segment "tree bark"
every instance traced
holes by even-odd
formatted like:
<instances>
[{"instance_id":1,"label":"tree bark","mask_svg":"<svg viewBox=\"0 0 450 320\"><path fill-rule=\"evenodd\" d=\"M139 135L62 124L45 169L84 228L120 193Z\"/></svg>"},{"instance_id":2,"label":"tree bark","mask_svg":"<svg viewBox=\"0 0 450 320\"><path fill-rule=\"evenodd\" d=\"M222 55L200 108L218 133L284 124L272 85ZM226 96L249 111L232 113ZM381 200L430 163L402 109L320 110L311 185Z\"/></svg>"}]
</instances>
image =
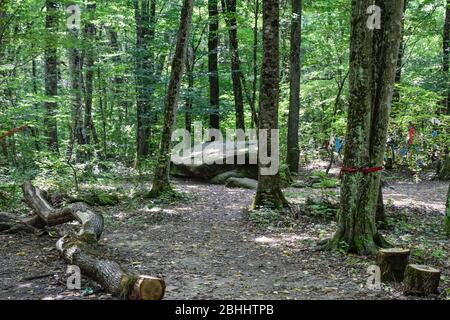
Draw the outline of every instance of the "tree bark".
<instances>
[{"instance_id":1,"label":"tree bark","mask_svg":"<svg viewBox=\"0 0 450 320\"><path fill-rule=\"evenodd\" d=\"M444 88L447 88L444 92L443 107L445 112L450 116L450 78L449 74L450 56L450 0L447 0L446 7L446 11L444 27L443 42L443 62L444 84Z\"/></svg>"},{"instance_id":2,"label":"tree bark","mask_svg":"<svg viewBox=\"0 0 450 320\"><path fill-rule=\"evenodd\" d=\"M171 74L166 96L165 103L164 125L161 137L157 164L154 176L152 189L150 195L157 198L163 192L172 190L169 181L169 172L171 153L171 138L176 118L177 107L181 83L184 70L187 46L188 46L191 23L193 11L193 0L183 0L183 7L181 12L180 23L178 34L176 47L172 63Z\"/></svg>"},{"instance_id":3,"label":"tree bark","mask_svg":"<svg viewBox=\"0 0 450 320\"><path fill-rule=\"evenodd\" d=\"M156 121L156 114L153 109L152 96L154 91L155 81L155 66L153 61L154 57L151 48L151 44L154 38L156 19L156 0L134 0L136 27L136 70L137 92L137 156L138 160L150 154L150 149L151 127Z\"/></svg>"},{"instance_id":4,"label":"tree bark","mask_svg":"<svg viewBox=\"0 0 450 320\"><path fill-rule=\"evenodd\" d=\"M99 141L93 119L92 114L93 90L94 73L95 63L95 54L94 50L95 46L94 39L95 41L96 28L94 23L95 17L96 3L89 3L87 6L89 16L89 22L86 24L84 34L87 45L85 56L86 59L85 70L85 122L87 130L86 139L87 144L95 143L95 145L98 145Z\"/></svg>"},{"instance_id":5,"label":"tree bark","mask_svg":"<svg viewBox=\"0 0 450 320\"><path fill-rule=\"evenodd\" d=\"M134 275L127 272L117 263L105 257L97 242L100 238L104 228L104 221L103 216L94 212L85 203L75 203L59 210L55 209L49 204L45 198L45 193L40 189L35 187L29 182L25 182L22 188L24 193L24 196L28 204L43 221L48 225L52 225L61 224L69 221L76 220L81 224L81 230L76 234L70 234L59 239L56 246L64 259L67 263L78 266L83 274L89 276L100 284L107 292L119 297L134 300L159 300L163 298L165 291L165 282L161 279L145 276Z\"/></svg>"},{"instance_id":6,"label":"tree bark","mask_svg":"<svg viewBox=\"0 0 450 320\"><path fill-rule=\"evenodd\" d=\"M405 270L409 260L410 254L410 249L391 248L393 249L381 249L378 254L377 259L377 264L380 268L381 274L381 280L384 282L399 282L403 281Z\"/></svg>"},{"instance_id":7,"label":"tree bark","mask_svg":"<svg viewBox=\"0 0 450 320\"><path fill-rule=\"evenodd\" d=\"M258 130L268 130L268 135L267 148L271 151L271 141L272 129L278 130L279 85L279 4L279 0L263 0L263 55L260 96L260 108ZM269 166L262 163L260 157L258 157L258 186L253 205L255 208L262 207L269 207L278 208L287 207L288 203L281 190L281 183L279 173L272 175L262 175L262 169ZM258 145L260 151L267 144L259 139Z\"/></svg>"},{"instance_id":8,"label":"tree bark","mask_svg":"<svg viewBox=\"0 0 450 320\"><path fill-rule=\"evenodd\" d=\"M208 62L209 82L210 118L209 120L211 129L220 129L220 91L219 76L218 65L219 27L218 0L208 0L209 23L208 44Z\"/></svg>"},{"instance_id":9,"label":"tree bark","mask_svg":"<svg viewBox=\"0 0 450 320\"><path fill-rule=\"evenodd\" d=\"M57 28L58 24L57 11L57 2L52 0L46 0L46 20L45 25L47 34L46 39L44 58L45 62L45 92L47 101L44 104L45 111L44 118L44 132L49 150L57 152L59 151L58 142L58 135L56 115L58 106L55 100L58 94L58 77L57 62L58 58L57 45Z\"/></svg>"},{"instance_id":10,"label":"tree bark","mask_svg":"<svg viewBox=\"0 0 450 320\"><path fill-rule=\"evenodd\" d=\"M243 98L243 93L241 79L241 71L240 62L237 30L236 11L236 0L222 0L223 9L226 14L225 18L229 33L230 48L231 56L231 71L235 106L236 120L236 129L245 129L244 103Z\"/></svg>"},{"instance_id":11,"label":"tree bark","mask_svg":"<svg viewBox=\"0 0 450 320\"><path fill-rule=\"evenodd\" d=\"M72 116L72 135L67 157L69 162L72 155L72 149L76 142L78 146L77 151L77 161L82 161L86 159L86 151L82 148L87 144L86 129L86 125L83 116L84 110L82 89L83 91L82 66L82 58L81 53L78 47L79 40L77 28L69 31L71 39L71 48L69 49L70 71L71 82Z\"/></svg>"},{"instance_id":12,"label":"tree bark","mask_svg":"<svg viewBox=\"0 0 450 320\"><path fill-rule=\"evenodd\" d=\"M423 265L419 265L409 264L406 268L404 280L404 293L408 295L416 295L425 296L436 293L439 285L441 272L437 269L433 268Z\"/></svg>"},{"instance_id":13,"label":"tree bark","mask_svg":"<svg viewBox=\"0 0 450 320\"><path fill-rule=\"evenodd\" d=\"M291 173L298 173L299 169L299 160L300 156L299 141L299 122L300 100L300 85L301 69L300 64L301 42L301 34L302 0L292 0L292 11L291 34L291 45L290 92L289 109L288 124L287 147L287 157L286 161Z\"/></svg>"},{"instance_id":14,"label":"tree bark","mask_svg":"<svg viewBox=\"0 0 450 320\"><path fill-rule=\"evenodd\" d=\"M352 0L352 25L350 56L350 87L349 108L346 143L344 155L344 168L355 168L382 167L393 92L401 33L401 22L404 0L394 1L383 0L375 3L382 8L382 29L372 31L366 26L367 16L367 8L374 3L369 0L360 1ZM381 172L377 171L367 174L360 172L344 174L341 187L341 196L340 213L338 219L338 229L335 235L328 245L333 249L344 244L347 251L359 254L376 254L378 246L387 246L378 232L375 223L375 217L380 185Z\"/></svg>"},{"instance_id":15,"label":"tree bark","mask_svg":"<svg viewBox=\"0 0 450 320\"><path fill-rule=\"evenodd\" d=\"M253 69L252 94L251 103L250 105L252 114L252 121L254 126L258 126L258 112L256 108L257 91L258 75L258 63L257 59L258 55L257 56L258 50L258 24L260 8L260 0L255 0L254 22L253 31L253 55L252 59Z\"/></svg>"},{"instance_id":16,"label":"tree bark","mask_svg":"<svg viewBox=\"0 0 450 320\"><path fill-rule=\"evenodd\" d=\"M448 196L447 194L446 210L445 221L444 226L445 232L449 238L450 236L450 186L449 184Z\"/></svg>"}]
</instances>

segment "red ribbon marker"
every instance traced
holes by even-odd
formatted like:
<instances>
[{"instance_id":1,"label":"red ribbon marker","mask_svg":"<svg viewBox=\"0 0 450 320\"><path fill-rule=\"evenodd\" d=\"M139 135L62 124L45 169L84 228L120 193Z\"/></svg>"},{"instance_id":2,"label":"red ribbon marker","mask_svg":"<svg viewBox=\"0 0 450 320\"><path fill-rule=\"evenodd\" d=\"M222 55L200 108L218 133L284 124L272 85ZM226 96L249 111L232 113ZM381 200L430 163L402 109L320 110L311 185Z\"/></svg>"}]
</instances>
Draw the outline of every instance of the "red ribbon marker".
<instances>
[{"instance_id":1,"label":"red ribbon marker","mask_svg":"<svg viewBox=\"0 0 450 320\"><path fill-rule=\"evenodd\" d=\"M348 173L352 174L357 173L362 173L367 175L367 174L376 172L384 170L384 168L382 167L370 167L358 168L350 167L348 168L342 167L340 173L340 177L339 175L340 179L344 173Z\"/></svg>"}]
</instances>

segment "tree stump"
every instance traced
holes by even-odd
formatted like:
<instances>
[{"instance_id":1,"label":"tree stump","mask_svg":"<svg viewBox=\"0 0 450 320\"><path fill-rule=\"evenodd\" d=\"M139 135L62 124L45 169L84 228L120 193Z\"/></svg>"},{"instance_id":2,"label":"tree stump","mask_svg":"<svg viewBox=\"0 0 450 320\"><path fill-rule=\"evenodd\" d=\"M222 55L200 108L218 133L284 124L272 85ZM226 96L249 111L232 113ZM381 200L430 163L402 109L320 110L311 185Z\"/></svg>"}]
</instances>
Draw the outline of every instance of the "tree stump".
<instances>
[{"instance_id":1,"label":"tree stump","mask_svg":"<svg viewBox=\"0 0 450 320\"><path fill-rule=\"evenodd\" d=\"M410 249L394 248L389 249L380 249L377 258L377 263L380 268L381 274L381 279L383 282L387 282L391 281L396 282L401 282L404 278L405 269L408 264L410 253Z\"/></svg>"},{"instance_id":2,"label":"tree stump","mask_svg":"<svg viewBox=\"0 0 450 320\"><path fill-rule=\"evenodd\" d=\"M406 268L404 280L404 293L408 295L420 295L424 296L436 293L439 285L441 271L437 269L428 266L422 265L409 264Z\"/></svg>"}]
</instances>

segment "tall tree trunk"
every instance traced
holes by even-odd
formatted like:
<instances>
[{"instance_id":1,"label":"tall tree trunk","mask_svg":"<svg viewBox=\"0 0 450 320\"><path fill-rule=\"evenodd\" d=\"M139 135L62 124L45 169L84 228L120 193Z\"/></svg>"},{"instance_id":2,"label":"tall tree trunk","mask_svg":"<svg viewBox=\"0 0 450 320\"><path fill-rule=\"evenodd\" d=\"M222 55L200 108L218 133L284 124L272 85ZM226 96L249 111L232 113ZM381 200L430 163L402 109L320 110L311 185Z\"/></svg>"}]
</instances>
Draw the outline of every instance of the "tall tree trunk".
<instances>
[{"instance_id":1,"label":"tall tree trunk","mask_svg":"<svg viewBox=\"0 0 450 320\"><path fill-rule=\"evenodd\" d=\"M187 48L187 55L185 65L186 63L186 71L188 83L188 93L185 102L185 129L189 132L191 132L192 126L192 114L194 87L194 76L193 72L195 59L194 52L194 48Z\"/></svg>"},{"instance_id":2,"label":"tall tree trunk","mask_svg":"<svg viewBox=\"0 0 450 320\"><path fill-rule=\"evenodd\" d=\"M258 75L258 63L257 59L258 47L258 24L260 8L260 0L255 0L254 22L253 31L253 55L252 59L253 69L252 94L251 103L252 121L255 126L259 125L258 124L258 112L256 108L257 91Z\"/></svg>"},{"instance_id":3,"label":"tall tree trunk","mask_svg":"<svg viewBox=\"0 0 450 320\"><path fill-rule=\"evenodd\" d=\"M151 44L154 38L154 33L156 14L156 0L134 0L136 25L136 69L137 91L137 156L138 160L150 154L150 149L149 147L151 135L151 127L156 121L155 117L157 115L153 109L152 97L154 89L155 75L153 56L151 49Z\"/></svg>"},{"instance_id":4,"label":"tall tree trunk","mask_svg":"<svg viewBox=\"0 0 450 320\"><path fill-rule=\"evenodd\" d=\"M450 237L450 184L449 187L447 198L446 207L445 224L445 231L448 237Z\"/></svg>"},{"instance_id":5,"label":"tall tree trunk","mask_svg":"<svg viewBox=\"0 0 450 320\"><path fill-rule=\"evenodd\" d=\"M72 147L76 144L78 145L77 152L77 161L82 161L86 159L86 150L82 150L87 143L86 132L86 125L83 116L84 111L82 89L83 91L82 78L82 58L80 50L78 48L79 41L77 28L69 31L71 39L71 47L69 51L71 85L72 107L72 132L71 145L68 150L67 158L70 160L72 153Z\"/></svg>"},{"instance_id":6,"label":"tall tree trunk","mask_svg":"<svg viewBox=\"0 0 450 320\"><path fill-rule=\"evenodd\" d=\"M95 18L96 3L90 3L87 5L87 9L90 16L89 22L85 25L85 39L87 44L87 48L85 54L86 61L85 70L85 120L87 131L86 140L88 144L95 143L97 146L99 142L92 115L93 87L95 60L94 53L96 28L93 22L92 22Z\"/></svg>"},{"instance_id":7,"label":"tall tree trunk","mask_svg":"<svg viewBox=\"0 0 450 320\"><path fill-rule=\"evenodd\" d=\"M236 0L222 0L223 9L226 14L225 18L228 28L229 32L229 36L231 56L231 71L233 87L235 107L236 119L236 129L245 129L244 105L241 78L240 60L239 56L238 41L237 31L236 10Z\"/></svg>"},{"instance_id":8,"label":"tall tree trunk","mask_svg":"<svg viewBox=\"0 0 450 320\"><path fill-rule=\"evenodd\" d=\"M37 64L35 59L33 59L32 62L32 66L33 86L33 93L36 97L38 94L38 89L37 80L38 82L37 75ZM30 128L32 136L34 137L34 146L36 150L36 151L40 151L39 138L39 133L38 128L34 126ZM38 103L34 103L34 108L36 113L34 119L35 117L36 123L38 119L39 110L39 106Z\"/></svg>"},{"instance_id":9,"label":"tall tree trunk","mask_svg":"<svg viewBox=\"0 0 450 320\"><path fill-rule=\"evenodd\" d=\"M350 52L350 92L348 121L344 163L344 168L357 168L358 172L344 174L342 182L340 212L338 219L338 230L328 245L332 248L340 247L344 243L348 251L360 254L375 254L378 246L386 245L376 228L375 217L379 193L381 175L379 171L367 173L362 172L361 168L374 168L382 166L385 149L387 132L401 36L401 23L404 1L381 0L375 3L382 9L382 29L372 31L367 26L367 8L374 3L370 0L352 0L352 25Z\"/></svg>"},{"instance_id":10,"label":"tall tree trunk","mask_svg":"<svg viewBox=\"0 0 450 320\"><path fill-rule=\"evenodd\" d=\"M45 92L47 101L44 104L45 111L44 118L44 132L49 150L59 152L58 142L57 121L56 116L58 106L55 100L58 94L58 77L57 62L58 58L57 45L57 28L58 24L57 11L57 1L46 0L46 20L45 25L47 33L44 58L45 60Z\"/></svg>"},{"instance_id":11,"label":"tall tree trunk","mask_svg":"<svg viewBox=\"0 0 450 320\"><path fill-rule=\"evenodd\" d=\"M263 0L263 56L261 80L259 122L258 127L260 134L262 130L267 130L268 141L263 141L259 138L259 153L264 147L271 151L271 138L273 129L278 130L279 85L280 76L279 57L279 0ZM268 168L271 164L263 164L258 156L258 162L259 172L257 192L254 201L254 207L268 207L279 208L289 206L281 190L280 178L279 173L272 175L268 175L262 174L262 170ZM275 147L279 148L278 141Z\"/></svg>"},{"instance_id":12,"label":"tall tree trunk","mask_svg":"<svg viewBox=\"0 0 450 320\"><path fill-rule=\"evenodd\" d=\"M166 191L171 191L169 179L171 152L171 137L176 118L177 107L181 83L185 64L186 52L189 41L189 35L193 11L193 0L183 0L183 5L181 15L176 47L172 63L170 79L165 100L165 105L164 124L162 132L158 157L158 161L155 172L153 182L153 186L151 192L151 196L157 197Z\"/></svg>"},{"instance_id":13,"label":"tall tree trunk","mask_svg":"<svg viewBox=\"0 0 450 320\"><path fill-rule=\"evenodd\" d=\"M444 84L445 92L444 90L443 108L447 115L450 115L450 78L449 74L450 56L450 0L447 0L445 20L444 28L443 43L443 62Z\"/></svg>"},{"instance_id":14,"label":"tall tree trunk","mask_svg":"<svg viewBox=\"0 0 450 320\"><path fill-rule=\"evenodd\" d=\"M290 80L290 95L289 108L288 125L287 148L287 157L286 161L289 168L292 173L298 173L299 167L300 150L299 147L299 121L300 99L300 81L301 71L300 64L301 42L301 28L302 6L302 0L292 0L292 11L291 34L291 57Z\"/></svg>"},{"instance_id":15,"label":"tall tree trunk","mask_svg":"<svg viewBox=\"0 0 450 320\"><path fill-rule=\"evenodd\" d=\"M208 47L208 61L209 83L210 114L209 124L211 129L220 129L220 91L219 82L218 59L219 33L218 35L219 27L218 0L208 0L209 22Z\"/></svg>"}]
</instances>

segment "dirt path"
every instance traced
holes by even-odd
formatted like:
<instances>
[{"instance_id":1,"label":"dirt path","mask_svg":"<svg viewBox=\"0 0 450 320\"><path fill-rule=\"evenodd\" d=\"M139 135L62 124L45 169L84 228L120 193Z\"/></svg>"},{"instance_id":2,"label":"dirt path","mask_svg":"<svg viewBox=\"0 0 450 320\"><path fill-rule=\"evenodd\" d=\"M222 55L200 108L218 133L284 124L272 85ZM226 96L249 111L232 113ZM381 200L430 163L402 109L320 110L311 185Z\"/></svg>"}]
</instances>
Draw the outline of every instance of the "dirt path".
<instances>
[{"instance_id":1,"label":"dirt path","mask_svg":"<svg viewBox=\"0 0 450 320\"><path fill-rule=\"evenodd\" d=\"M316 250L317 241L331 236L335 227L335 222L306 217L294 223L292 227L258 228L243 213L243 207L250 205L254 195L253 191L227 188L194 181L176 181L178 191L187 192L193 197L186 202L164 207L139 203L136 208L120 207L103 209L107 229L101 241L102 245L125 266L142 274L163 275L168 285L165 299L387 299L391 298L406 299L398 288L387 287L382 291L371 291L366 288L367 267L374 262L369 259ZM65 265L60 262L53 247L56 240L45 237L34 238L2 235L0 239L0 252L2 268L0 272L0 299L39 299L45 297L51 299L111 299L100 291L87 297L81 297L79 292L65 291L64 280ZM432 209L428 215L417 215L427 220L427 227L435 228L438 223L442 200L445 196L442 185L433 183L438 193L434 199L417 198L426 204L425 211ZM419 189L405 193L404 187L409 184L394 183L386 191L386 199L392 199L394 205L412 198L424 190L431 190L428 183L415 186ZM44 273L54 271L55 276L29 281L20 280L27 275ZM449 250L449 242L438 233L427 240L443 243L443 250ZM412 230L398 230L393 231L395 239ZM99 290L92 282L83 279L83 288L90 287ZM441 263L447 270L450 264L447 256ZM288 194L298 193L298 189L288 189Z\"/></svg>"}]
</instances>

